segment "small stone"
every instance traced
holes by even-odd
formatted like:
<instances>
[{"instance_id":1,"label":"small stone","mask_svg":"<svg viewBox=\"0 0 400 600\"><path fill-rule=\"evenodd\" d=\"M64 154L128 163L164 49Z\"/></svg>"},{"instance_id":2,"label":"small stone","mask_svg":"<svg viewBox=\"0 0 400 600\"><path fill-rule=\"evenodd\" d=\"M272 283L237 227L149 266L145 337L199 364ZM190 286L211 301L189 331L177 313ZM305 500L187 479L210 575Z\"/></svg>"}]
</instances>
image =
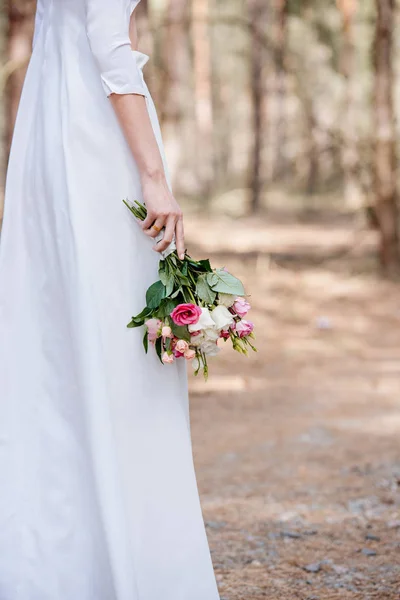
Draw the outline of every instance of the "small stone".
<instances>
[{"instance_id":1,"label":"small stone","mask_svg":"<svg viewBox=\"0 0 400 600\"><path fill-rule=\"evenodd\" d=\"M226 522L220 521L222 522L214 521L206 521L205 524L207 528L217 530L224 528L226 526Z\"/></svg>"},{"instance_id":2,"label":"small stone","mask_svg":"<svg viewBox=\"0 0 400 600\"><path fill-rule=\"evenodd\" d=\"M250 563L251 565L252 566L261 566L261 562L258 560L254 560Z\"/></svg>"},{"instance_id":3,"label":"small stone","mask_svg":"<svg viewBox=\"0 0 400 600\"><path fill-rule=\"evenodd\" d=\"M302 537L300 533L296 532L288 531L283 531L281 534L282 537L286 538L295 539L299 539Z\"/></svg>"},{"instance_id":4,"label":"small stone","mask_svg":"<svg viewBox=\"0 0 400 600\"><path fill-rule=\"evenodd\" d=\"M377 552L373 550L368 548L363 548L360 552L366 556L371 557L376 556Z\"/></svg>"},{"instance_id":5,"label":"small stone","mask_svg":"<svg viewBox=\"0 0 400 600\"><path fill-rule=\"evenodd\" d=\"M332 568L335 573L339 575L344 575L349 572L349 569L346 567L339 565L332 565Z\"/></svg>"},{"instance_id":6,"label":"small stone","mask_svg":"<svg viewBox=\"0 0 400 600\"><path fill-rule=\"evenodd\" d=\"M366 534L365 539L371 541L377 541L377 542L381 541L381 538L378 536L371 534Z\"/></svg>"},{"instance_id":7,"label":"small stone","mask_svg":"<svg viewBox=\"0 0 400 600\"><path fill-rule=\"evenodd\" d=\"M306 572L313 573L318 573L321 569L321 563L312 563L308 565L303 567L303 568Z\"/></svg>"},{"instance_id":8,"label":"small stone","mask_svg":"<svg viewBox=\"0 0 400 600\"><path fill-rule=\"evenodd\" d=\"M309 536L313 536L318 534L318 530L314 529L310 529L312 530L305 530L303 533L303 535Z\"/></svg>"}]
</instances>

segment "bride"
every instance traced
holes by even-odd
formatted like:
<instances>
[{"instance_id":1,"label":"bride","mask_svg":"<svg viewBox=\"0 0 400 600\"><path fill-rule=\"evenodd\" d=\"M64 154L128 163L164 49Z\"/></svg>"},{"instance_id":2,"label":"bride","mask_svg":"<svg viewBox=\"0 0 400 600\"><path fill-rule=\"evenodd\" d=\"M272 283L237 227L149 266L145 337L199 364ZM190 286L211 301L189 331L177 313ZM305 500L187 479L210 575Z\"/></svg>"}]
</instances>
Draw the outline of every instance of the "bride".
<instances>
[{"instance_id":1,"label":"bride","mask_svg":"<svg viewBox=\"0 0 400 600\"><path fill-rule=\"evenodd\" d=\"M33 53L21 101L10 160L0 256L0 600L216 600L218 596L201 513L192 460L185 367L178 363L164 368L153 354L143 354L140 331L126 329L127 320L142 308L146 288L156 279L159 255L175 237L179 254L184 252L182 213L170 190L157 116L141 70L148 58L136 50L134 10L139 0L39 0ZM140 230L121 201L126 197L145 201L150 214ZM159 232L165 229L164 239L158 242Z\"/></svg>"}]
</instances>

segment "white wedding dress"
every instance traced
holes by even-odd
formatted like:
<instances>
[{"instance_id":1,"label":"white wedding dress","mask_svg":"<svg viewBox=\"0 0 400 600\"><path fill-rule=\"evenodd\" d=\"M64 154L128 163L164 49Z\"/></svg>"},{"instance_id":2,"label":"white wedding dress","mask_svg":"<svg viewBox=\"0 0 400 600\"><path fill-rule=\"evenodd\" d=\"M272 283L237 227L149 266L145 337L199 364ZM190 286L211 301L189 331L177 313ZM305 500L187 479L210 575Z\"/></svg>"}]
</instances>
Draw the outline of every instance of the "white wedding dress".
<instances>
[{"instance_id":1,"label":"white wedding dress","mask_svg":"<svg viewBox=\"0 0 400 600\"><path fill-rule=\"evenodd\" d=\"M158 142L162 146L156 114L141 71L147 57L130 49L128 30L130 16L139 0L39 0L33 53L20 106L9 167L0 260L0 600L216 600L218 596L199 501L192 460L185 365L162 366L154 354L144 355L141 331L125 328L132 315L143 309L146 288L157 279L158 256L121 201L142 198L138 172L107 96L113 92L145 95Z\"/></svg>"}]
</instances>

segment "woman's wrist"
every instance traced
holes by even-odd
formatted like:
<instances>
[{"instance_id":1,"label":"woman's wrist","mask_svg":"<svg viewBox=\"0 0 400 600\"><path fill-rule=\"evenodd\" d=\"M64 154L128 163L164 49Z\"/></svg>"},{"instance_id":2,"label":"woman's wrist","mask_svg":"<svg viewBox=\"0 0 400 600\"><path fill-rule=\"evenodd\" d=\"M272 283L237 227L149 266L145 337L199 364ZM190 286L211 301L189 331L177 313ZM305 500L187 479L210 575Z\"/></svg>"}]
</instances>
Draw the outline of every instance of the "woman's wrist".
<instances>
[{"instance_id":1,"label":"woman's wrist","mask_svg":"<svg viewBox=\"0 0 400 600\"><path fill-rule=\"evenodd\" d=\"M143 183L150 182L157 183L161 183L165 182L166 178L164 169L161 167L146 167L140 170L140 176Z\"/></svg>"}]
</instances>

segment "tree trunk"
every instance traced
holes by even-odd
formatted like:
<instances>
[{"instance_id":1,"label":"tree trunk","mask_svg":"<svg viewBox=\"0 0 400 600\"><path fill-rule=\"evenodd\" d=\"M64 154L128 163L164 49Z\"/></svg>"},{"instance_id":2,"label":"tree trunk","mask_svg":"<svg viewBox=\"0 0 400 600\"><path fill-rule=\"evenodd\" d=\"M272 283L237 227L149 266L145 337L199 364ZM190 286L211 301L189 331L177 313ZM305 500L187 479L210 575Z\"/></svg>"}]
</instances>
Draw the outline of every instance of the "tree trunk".
<instances>
[{"instance_id":1,"label":"tree trunk","mask_svg":"<svg viewBox=\"0 0 400 600\"><path fill-rule=\"evenodd\" d=\"M393 28L395 20L395 0L376 0L377 15L374 50L375 84L375 129L376 133L375 148L375 182L376 212L380 233L380 244L379 257L383 269L389 275L400 272L399 222L398 195L396 181L396 140L393 95Z\"/></svg>"},{"instance_id":2,"label":"tree trunk","mask_svg":"<svg viewBox=\"0 0 400 600\"><path fill-rule=\"evenodd\" d=\"M252 125L253 141L252 160L250 172L251 206L251 212L256 214L260 209L263 183L262 168L263 141L265 133L264 104L263 65L264 51L261 37L260 26L264 23L265 7L264 0L247 0L248 4L249 21L251 26L250 69L250 78L252 109Z\"/></svg>"},{"instance_id":3,"label":"tree trunk","mask_svg":"<svg viewBox=\"0 0 400 600\"><path fill-rule=\"evenodd\" d=\"M344 194L346 206L356 209L362 208L363 196L359 178L359 157L357 139L357 133L354 101L355 103L355 48L353 30L355 15L358 9L358 0L337 0L337 4L342 16L342 39L341 62L341 72L345 80L345 89L343 103L343 121L341 131L342 142L341 159L344 178Z\"/></svg>"},{"instance_id":4,"label":"tree trunk","mask_svg":"<svg viewBox=\"0 0 400 600\"><path fill-rule=\"evenodd\" d=\"M211 72L211 50L209 26L210 22L210 0L192 0L192 24L194 59L195 110L198 139L198 175L202 193L206 195L210 193L214 175L213 170L214 163L213 152L213 122Z\"/></svg>"},{"instance_id":5,"label":"tree trunk","mask_svg":"<svg viewBox=\"0 0 400 600\"><path fill-rule=\"evenodd\" d=\"M275 158L272 175L273 179L278 179L285 175L287 166L286 161L285 149L286 143L286 86L287 84L285 59L286 55L287 35L287 24L288 0L275 0L275 15L276 25L275 48L275 76L276 128L273 142L275 149Z\"/></svg>"},{"instance_id":6,"label":"tree trunk","mask_svg":"<svg viewBox=\"0 0 400 600\"><path fill-rule=\"evenodd\" d=\"M182 89L184 82L184 78L187 74L189 69L188 60L188 27L189 17L188 13L189 5L188 0L169 0L165 15L165 21L162 57L163 67L162 71L161 84L162 94L160 94L160 120L163 125L165 121L176 123L182 118L182 113L185 108L182 101Z\"/></svg>"}]
</instances>

